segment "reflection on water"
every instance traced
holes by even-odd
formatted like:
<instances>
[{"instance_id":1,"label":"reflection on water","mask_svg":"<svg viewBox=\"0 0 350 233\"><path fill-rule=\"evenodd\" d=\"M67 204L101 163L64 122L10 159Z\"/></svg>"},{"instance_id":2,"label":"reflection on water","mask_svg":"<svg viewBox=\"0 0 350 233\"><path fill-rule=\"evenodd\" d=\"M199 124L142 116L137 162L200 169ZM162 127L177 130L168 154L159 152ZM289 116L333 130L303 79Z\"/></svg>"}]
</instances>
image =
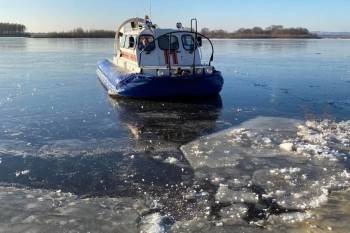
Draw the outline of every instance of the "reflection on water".
<instances>
[{"instance_id":1,"label":"reflection on water","mask_svg":"<svg viewBox=\"0 0 350 233\"><path fill-rule=\"evenodd\" d=\"M139 142L143 142L151 140L161 142L166 141L184 143L194 139L199 136L215 131L216 121L220 115L222 106L221 97L217 96L218 97L202 100L198 99L194 100L178 102L169 102L151 101L135 100L123 98L117 99L110 99L110 101L116 110L122 123L127 126L135 139Z\"/></svg>"},{"instance_id":2,"label":"reflection on water","mask_svg":"<svg viewBox=\"0 0 350 233\"><path fill-rule=\"evenodd\" d=\"M130 136L128 147L133 148L132 150L139 153L132 153L131 158L136 161L141 160L145 170L141 172L136 169L132 172L133 179L127 183L134 183L139 191L153 194L155 199L164 204L163 211L167 211L171 212L173 216L179 216L183 217L192 211L187 208L189 204L183 197L184 193L193 187L193 171L179 149L181 145L197 138L200 136L209 134L215 131L221 125L217 120L221 113L222 105L221 96L212 98L176 101L150 101L122 98L113 99L112 97L108 99L116 111L119 121L128 131Z\"/></svg>"},{"instance_id":3,"label":"reflection on water","mask_svg":"<svg viewBox=\"0 0 350 233\"><path fill-rule=\"evenodd\" d=\"M3 166L0 170L0 180L4 185L11 184L36 188L59 190L85 196L142 196L146 193L152 193L159 197L161 193L165 198L167 193L177 193L191 185L192 181L192 172L179 149L182 144L190 141L202 135L208 134L216 130L217 124L217 118L220 116L222 105L220 96L210 99L179 102L164 102L123 99L109 99L117 114L117 118L120 122L130 133L129 139L119 139L115 138L50 140L42 145L32 145L24 141L0 141L0 148L3 152L1 158Z\"/></svg>"},{"instance_id":4,"label":"reflection on water","mask_svg":"<svg viewBox=\"0 0 350 233\"><path fill-rule=\"evenodd\" d=\"M0 51L9 52L7 51L12 51L25 50L27 47L28 38L17 38L14 40L13 38L9 37L4 37L0 39Z\"/></svg>"}]
</instances>

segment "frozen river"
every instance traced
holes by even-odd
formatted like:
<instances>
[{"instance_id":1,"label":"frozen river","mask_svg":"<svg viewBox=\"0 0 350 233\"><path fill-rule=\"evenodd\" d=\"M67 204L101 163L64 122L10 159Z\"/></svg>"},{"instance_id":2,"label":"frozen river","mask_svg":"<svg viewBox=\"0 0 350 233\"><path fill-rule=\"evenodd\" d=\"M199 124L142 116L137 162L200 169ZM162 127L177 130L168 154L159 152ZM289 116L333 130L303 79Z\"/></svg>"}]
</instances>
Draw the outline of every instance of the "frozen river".
<instances>
[{"instance_id":1,"label":"frozen river","mask_svg":"<svg viewBox=\"0 0 350 233\"><path fill-rule=\"evenodd\" d=\"M350 40L214 40L214 67L222 72L225 82L221 95L210 99L177 102L147 101L109 98L95 74L97 60L113 56L113 39L54 39L0 38L0 232L272 232L349 232L350 202L350 166L349 161L350 141Z\"/></svg>"}]
</instances>

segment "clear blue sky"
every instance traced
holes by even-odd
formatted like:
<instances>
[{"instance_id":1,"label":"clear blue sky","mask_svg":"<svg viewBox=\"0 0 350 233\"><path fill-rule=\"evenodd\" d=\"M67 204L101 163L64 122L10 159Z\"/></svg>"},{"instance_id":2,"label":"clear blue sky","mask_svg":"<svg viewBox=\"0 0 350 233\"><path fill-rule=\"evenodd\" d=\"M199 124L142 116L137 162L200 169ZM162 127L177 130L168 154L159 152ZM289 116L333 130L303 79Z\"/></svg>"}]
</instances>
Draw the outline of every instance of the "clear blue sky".
<instances>
[{"instance_id":1,"label":"clear blue sky","mask_svg":"<svg viewBox=\"0 0 350 233\"><path fill-rule=\"evenodd\" d=\"M151 12L152 21L162 27L175 27L176 22L182 22L183 26L189 26L190 18L198 18L198 28L221 29L232 32L240 28L250 28L257 26L264 28L273 25L282 25L286 27L304 27L312 31L350 31L350 0L185 0L111 0L0 0L0 22L18 23L26 25L28 32L68 31L78 27L85 29L95 29L116 30L120 23L129 18L143 16L150 13L150 1L152 8Z\"/></svg>"}]
</instances>

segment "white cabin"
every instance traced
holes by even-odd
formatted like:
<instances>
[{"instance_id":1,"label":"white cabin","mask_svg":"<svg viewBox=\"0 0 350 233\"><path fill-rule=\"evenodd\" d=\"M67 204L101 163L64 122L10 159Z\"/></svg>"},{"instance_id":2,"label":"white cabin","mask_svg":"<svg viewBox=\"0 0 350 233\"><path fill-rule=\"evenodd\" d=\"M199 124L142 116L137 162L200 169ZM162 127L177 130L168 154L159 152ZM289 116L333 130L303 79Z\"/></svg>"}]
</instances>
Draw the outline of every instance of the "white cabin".
<instances>
[{"instance_id":1,"label":"white cabin","mask_svg":"<svg viewBox=\"0 0 350 233\"><path fill-rule=\"evenodd\" d=\"M210 65L201 64L201 58L200 47L202 43L202 39L203 35L199 36L200 34L193 30L185 30L181 29L181 24L178 23L178 30L174 29L160 29L146 20L138 18L133 18L124 22L117 31L115 39L115 53L113 63L124 70L127 73L139 73L152 76L174 75L195 74L211 74L213 69ZM210 60L212 62L212 55Z\"/></svg>"}]
</instances>

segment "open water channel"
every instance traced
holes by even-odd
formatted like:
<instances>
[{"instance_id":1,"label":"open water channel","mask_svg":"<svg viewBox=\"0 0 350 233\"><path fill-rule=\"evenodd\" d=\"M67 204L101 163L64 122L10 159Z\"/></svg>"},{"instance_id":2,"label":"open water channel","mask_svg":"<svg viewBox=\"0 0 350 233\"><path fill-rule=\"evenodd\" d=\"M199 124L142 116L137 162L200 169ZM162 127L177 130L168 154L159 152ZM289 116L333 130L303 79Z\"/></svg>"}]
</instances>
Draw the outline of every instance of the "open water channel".
<instances>
[{"instance_id":1,"label":"open water channel","mask_svg":"<svg viewBox=\"0 0 350 233\"><path fill-rule=\"evenodd\" d=\"M350 232L350 194L349 134L350 128L350 40L214 40L214 67L222 72L225 82L221 95L209 99L173 101L148 101L110 98L96 77L96 63L100 59L113 57L113 39L56 39L0 38L0 232ZM206 56L206 45L202 54Z\"/></svg>"}]
</instances>

